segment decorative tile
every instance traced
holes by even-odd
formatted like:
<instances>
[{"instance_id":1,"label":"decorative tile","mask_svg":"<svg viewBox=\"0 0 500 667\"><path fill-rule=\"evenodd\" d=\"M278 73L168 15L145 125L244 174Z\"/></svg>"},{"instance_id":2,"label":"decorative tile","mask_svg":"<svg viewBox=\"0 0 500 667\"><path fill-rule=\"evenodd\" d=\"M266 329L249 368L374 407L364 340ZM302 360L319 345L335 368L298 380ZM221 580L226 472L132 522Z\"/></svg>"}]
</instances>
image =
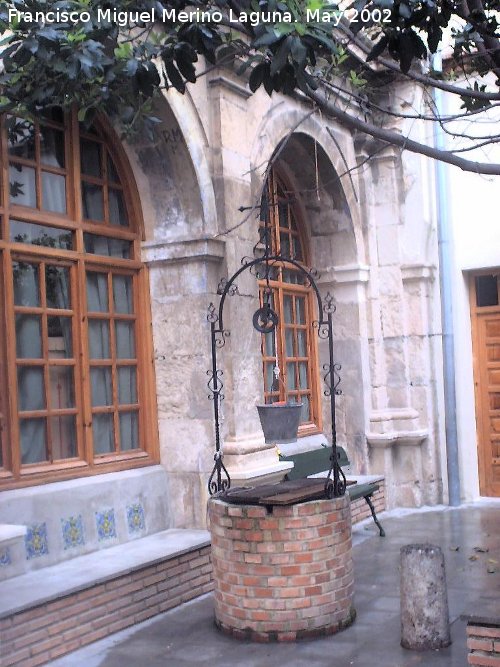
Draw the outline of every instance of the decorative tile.
<instances>
[{"instance_id":1,"label":"decorative tile","mask_svg":"<svg viewBox=\"0 0 500 667\"><path fill-rule=\"evenodd\" d=\"M27 532L25 536L25 540L26 556L28 560L37 557L49 554L47 535L47 531L46 522L39 524L35 524L27 527Z\"/></svg>"},{"instance_id":2,"label":"decorative tile","mask_svg":"<svg viewBox=\"0 0 500 667\"><path fill-rule=\"evenodd\" d=\"M71 516L66 519L61 518L61 522L63 541L65 550L71 548L85 545L82 516L78 515L79 516Z\"/></svg>"},{"instance_id":3,"label":"decorative tile","mask_svg":"<svg viewBox=\"0 0 500 667\"><path fill-rule=\"evenodd\" d=\"M126 507L127 522L129 533L137 533L142 531L146 529L145 522L145 517L143 505L139 503L135 503Z\"/></svg>"},{"instance_id":4,"label":"decorative tile","mask_svg":"<svg viewBox=\"0 0 500 667\"><path fill-rule=\"evenodd\" d=\"M117 537L116 528L114 509L110 509L95 513L98 539L100 541Z\"/></svg>"},{"instance_id":5,"label":"decorative tile","mask_svg":"<svg viewBox=\"0 0 500 667\"><path fill-rule=\"evenodd\" d=\"M12 561L11 560L10 552L9 547L6 547L0 550L0 567L4 567L10 565Z\"/></svg>"}]
</instances>

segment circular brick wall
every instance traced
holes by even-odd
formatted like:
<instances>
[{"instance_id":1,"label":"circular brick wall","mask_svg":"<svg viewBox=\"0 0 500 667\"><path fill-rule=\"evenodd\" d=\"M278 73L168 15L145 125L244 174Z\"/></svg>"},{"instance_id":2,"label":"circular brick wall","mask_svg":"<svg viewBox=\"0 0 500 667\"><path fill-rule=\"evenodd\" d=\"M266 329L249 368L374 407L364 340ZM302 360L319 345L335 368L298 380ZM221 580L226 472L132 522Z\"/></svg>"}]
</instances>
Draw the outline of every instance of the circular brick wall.
<instances>
[{"instance_id":1,"label":"circular brick wall","mask_svg":"<svg viewBox=\"0 0 500 667\"><path fill-rule=\"evenodd\" d=\"M252 505L233 505L217 499L209 500L209 516L212 541L212 559L215 588L215 624L223 631L239 638L260 641L292 641L302 638L332 634L354 622L355 614L352 604L353 584L350 503L346 496L330 500L316 500L290 506L274 507L271 514L263 507Z\"/></svg>"}]
</instances>

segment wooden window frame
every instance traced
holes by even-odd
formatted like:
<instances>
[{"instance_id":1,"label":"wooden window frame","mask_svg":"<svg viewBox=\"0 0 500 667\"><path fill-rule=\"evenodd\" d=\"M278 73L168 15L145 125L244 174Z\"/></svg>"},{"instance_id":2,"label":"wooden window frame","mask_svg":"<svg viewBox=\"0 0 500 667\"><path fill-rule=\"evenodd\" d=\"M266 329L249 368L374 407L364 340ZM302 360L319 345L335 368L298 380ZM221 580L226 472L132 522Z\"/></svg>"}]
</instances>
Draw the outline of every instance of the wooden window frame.
<instances>
[{"instance_id":1,"label":"wooden window frame","mask_svg":"<svg viewBox=\"0 0 500 667\"><path fill-rule=\"evenodd\" d=\"M315 313L315 296L312 287L285 281L282 276L284 271L297 271L293 264L284 261L277 269L277 278L269 280L269 285L273 292L274 307L278 315L279 321L276 332L277 353L281 379L278 386L278 391L269 392L266 383L266 364L274 363L275 357L266 354L264 337L271 334L262 334L262 347L264 399L267 404L271 399L283 401L291 396L296 397L309 395L310 421L299 424L298 436L303 437L321 432L322 426L322 415L319 386L318 365L318 351L317 338L314 334L312 323L317 317ZM280 226L278 207L271 202L278 202L278 187L285 192L293 193L294 189L289 184L284 174L275 168L269 174L267 186L268 213L273 253L279 254L281 247L281 234L287 234L291 248L291 238L296 238L302 255L300 262L306 269L310 259L309 245L301 212L296 201L287 203L287 228ZM297 330L306 331L306 357L295 356L289 357L286 353L285 328L293 329L293 350L298 351ZM292 296L292 322L285 325L284 316L284 296ZM306 362L308 390L300 390L299 367L300 362ZM287 389L287 363L294 363L295 381L295 389ZM296 297L304 298L304 324L298 323L296 313ZM261 280L259 283L261 303L266 282ZM260 226L265 226L261 220Z\"/></svg>"},{"instance_id":2,"label":"wooden window frame","mask_svg":"<svg viewBox=\"0 0 500 667\"><path fill-rule=\"evenodd\" d=\"M0 214L0 269L3 279L0 288L0 381L3 387L10 387L9 395L0 397L0 444L3 448L3 465L0 469L0 489L13 488L154 464L159 462L159 452L148 271L140 260L140 243L144 236L138 193L126 156L106 119L98 119L95 135L81 130L74 110L65 116L65 169L43 165L43 171L64 172L66 180L66 214L51 212L40 208L42 194L39 134L35 134L35 159L29 166L35 168L37 209L13 203L9 195L9 162L26 163L26 159L9 157L6 131L2 122L0 134L1 170ZM45 322L43 336L43 361L36 359L36 364L44 368L46 407L43 417L48 421L52 411L47 400L50 389L48 375L50 365L73 365L75 408L67 411L75 415L77 457L21 465L17 386L17 369L14 313L24 307L14 305L12 263L19 259L26 262L57 264L69 267L72 298L70 311L47 311L46 307L24 309L40 311L44 319L49 313L73 317L72 335L73 357L71 361L51 362L48 353L48 333ZM92 416L96 411L91 404L89 345L87 327L92 315L87 312L86 273L93 270L103 272L108 276L108 299L112 293L112 276L119 274L132 276L133 314L112 312L105 315L110 324L114 437L115 451L107 455L94 454L92 442ZM80 139L91 140L101 144L101 158L104 217L102 222L83 219L82 182L90 179L80 173ZM11 241L9 234L9 218L67 230L72 233L73 245L71 250ZM84 242L85 232L130 242L130 259L86 252ZM119 451L119 413L134 411L139 413L138 433L139 449ZM114 337L115 321L134 321L135 358L128 360L117 358ZM128 405L118 403L118 367L127 365L136 367L137 403ZM122 192L128 227L110 223L108 191L112 188ZM108 153L118 175L119 182L107 180ZM59 124L43 119L42 124L59 129ZM51 443L47 442L47 456L49 460ZM29 366L29 359L21 362Z\"/></svg>"}]
</instances>

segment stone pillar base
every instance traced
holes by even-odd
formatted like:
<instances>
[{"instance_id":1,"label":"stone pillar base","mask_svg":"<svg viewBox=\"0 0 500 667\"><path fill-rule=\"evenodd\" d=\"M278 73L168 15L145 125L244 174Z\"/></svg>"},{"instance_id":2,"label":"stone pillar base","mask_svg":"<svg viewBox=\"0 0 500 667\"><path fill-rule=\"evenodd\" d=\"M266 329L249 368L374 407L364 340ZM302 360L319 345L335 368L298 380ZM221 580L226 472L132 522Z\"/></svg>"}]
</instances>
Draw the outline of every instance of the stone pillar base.
<instances>
[{"instance_id":1,"label":"stone pillar base","mask_svg":"<svg viewBox=\"0 0 500 667\"><path fill-rule=\"evenodd\" d=\"M350 625L356 619L353 604L353 578L350 503L348 496L329 500L316 500L290 506L273 507L270 513L263 507L255 505L234 505L215 499L208 501L215 589L215 623L220 630L237 638L262 642L277 641L289 641L332 634Z\"/></svg>"}]
</instances>

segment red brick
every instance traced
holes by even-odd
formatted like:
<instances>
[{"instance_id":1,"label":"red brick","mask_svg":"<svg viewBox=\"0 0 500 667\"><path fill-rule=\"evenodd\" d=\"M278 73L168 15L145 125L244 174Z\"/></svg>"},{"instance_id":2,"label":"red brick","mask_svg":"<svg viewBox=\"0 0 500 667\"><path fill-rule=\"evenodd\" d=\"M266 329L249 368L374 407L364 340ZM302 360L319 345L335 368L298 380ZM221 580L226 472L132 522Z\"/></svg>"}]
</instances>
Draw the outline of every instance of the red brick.
<instances>
[{"instance_id":1,"label":"red brick","mask_svg":"<svg viewBox=\"0 0 500 667\"><path fill-rule=\"evenodd\" d=\"M36 645L31 646L30 650L33 657L34 656L43 652L48 652L53 648L63 643L63 635L59 635L37 643Z\"/></svg>"},{"instance_id":2,"label":"red brick","mask_svg":"<svg viewBox=\"0 0 500 667\"><path fill-rule=\"evenodd\" d=\"M72 642L65 642L64 644L53 649L49 652L50 658L53 659L77 649L81 646L81 642L79 640L75 640Z\"/></svg>"},{"instance_id":3,"label":"red brick","mask_svg":"<svg viewBox=\"0 0 500 667\"><path fill-rule=\"evenodd\" d=\"M485 637L490 637L494 639L500 639L500 627L491 627L476 625L467 625L467 635L471 635Z\"/></svg>"},{"instance_id":4,"label":"red brick","mask_svg":"<svg viewBox=\"0 0 500 667\"><path fill-rule=\"evenodd\" d=\"M13 665L23 665L25 661L29 658L30 654L28 649L24 649L22 650L11 654L7 656L2 657L2 661L1 663L2 667L9 667Z\"/></svg>"},{"instance_id":5,"label":"red brick","mask_svg":"<svg viewBox=\"0 0 500 667\"><path fill-rule=\"evenodd\" d=\"M480 639L473 637L468 637L467 642L467 647L472 650L480 650L488 652L493 652L493 640L484 638L485 639Z\"/></svg>"},{"instance_id":6,"label":"red brick","mask_svg":"<svg viewBox=\"0 0 500 667\"><path fill-rule=\"evenodd\" d=\"M33 656L26 660L22 662L23 667L36 667L47 662L50 654L44 652L42 655Z\"/></svg>"},{"instance_id":7,"label":"red brick","mask_svg":"<svg viewBox=\"0 0 500 667\"><path fill-rule=\"evenodd\" d=\"M468 653L468 664L483 667L500 667L500 655L496 656L486 654L482 655L478 653Z\"/></svg>"}]
</instances>

